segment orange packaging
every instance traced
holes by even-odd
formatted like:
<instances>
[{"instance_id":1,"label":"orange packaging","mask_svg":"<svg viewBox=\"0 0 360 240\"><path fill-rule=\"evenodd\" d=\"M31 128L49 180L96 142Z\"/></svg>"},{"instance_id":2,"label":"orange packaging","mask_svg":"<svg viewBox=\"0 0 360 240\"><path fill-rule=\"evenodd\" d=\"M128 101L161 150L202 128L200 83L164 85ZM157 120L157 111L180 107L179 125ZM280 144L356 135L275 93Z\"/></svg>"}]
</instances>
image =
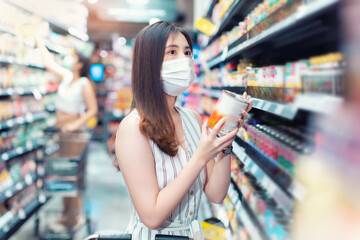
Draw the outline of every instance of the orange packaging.
<instances>
[{"instance_id":1,"label":"orange packaging","mask_svg":"<svg viewBox=\"0 0 360 240\"><path fill-rule=\"evenodd\" d=\"M210 117L208 121L208 126L212 129L221 118L225 117L226 121L222 128L219 132L220 135L224 135L230 132L235 129L238 125L238 119L236 119L242 115L242 111L246 109L248 105L248 101L242 97L242 96L226 90L223 90L220 97L216 104L215 108Z\"/></svg>"}]
</instances>

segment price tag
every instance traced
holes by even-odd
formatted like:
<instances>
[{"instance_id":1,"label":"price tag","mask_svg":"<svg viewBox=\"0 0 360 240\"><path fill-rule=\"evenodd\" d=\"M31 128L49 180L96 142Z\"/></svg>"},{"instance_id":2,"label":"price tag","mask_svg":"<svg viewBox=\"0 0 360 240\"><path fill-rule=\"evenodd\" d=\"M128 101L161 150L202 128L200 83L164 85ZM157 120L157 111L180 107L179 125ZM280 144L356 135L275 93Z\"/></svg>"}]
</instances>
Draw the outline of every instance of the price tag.
<instances>
[{"instance_id":1,"label":"price tag","mask_svg":"<svg viewBox=\"0 0 360 240\"><path fill-rule=\"evenodd\" d=\"M18 154L22 154L24 151L25 150L21 147L17 147L16 150L17 155Z\"/></svg>"},{"instance_id":2,"label":"price tag","mask_svg":"<svg viewBox=\"0 0 360 240\"><path fill-rule=\"evenodd\" d=\"M228 47L227 45L223 51L222 55L221 56L221 61L225 61L227 57L228 53Z\"/></svg>"},{"instance_id":3,"label":"price tag","mask_svg":"<svg viewBox=\"0 0 360 240\"><path fill-rule=\"evenodd\" d=\"M306 194L306 190L299 182L295 181L293 183L293 188L291 192L296 199L300 201L302 201L304 198Z\"/></svg>"},{"instance_id":4,"label":"price tag","mask_svg":"<svg viewBox=\"0 0 360 240\"><path fill-rule=\"evenodd\" d=\"M17 123L19 124L23 124L25 121L26 120L22 117L18 117L20 118L17 118Z\"/></svg>"},{"instance_id":5,"label":"price tag","mask_svg":"<svg viewBox=\"0 0 360 240\"><path fill-rule=\"evenodd\" d=\"M13 88L8 88L6 91L7 94L9 95L13 95L15 91L14 90Z\"/></svg>"},{"instance_id":6,"label":"price tag","mask_svg":"<svg viewBox=\"0 0 360 240\"><path fill-rule=\"evenodd\" d=\"M31 175L27 174L25 177L25 183L28 185L32 184L33 180Z\"/></svg>"},{"instance_id":7,"label":"price tag","mask_svg":"<svg viewBox=\"0 0 360 240\"><path fill-rule=\"evenodd\" d=\"M26 218L26 214L24 210L22 209L21 208L18 212L18 217L21 219L25 219Z\"/></svg>"},{"instance_id":8,"label":"price tag","mask_svg":"<svg viewBox=\"0 0 360 240\"><path fill-rule=\"evenodd\" d=\"M5 161L6 161L10 158L9 157L8 153L3 153L2 155L2 159Z\"/></svg>"},{"instance_id":9,"label":"price tag","mask_svg":"<svg viewBox=\"0 0 360 240\"><path fill-rule=\"evenodd\" d=\"M44 203L46 200L46 196L42 193L41 193L38 198L38 199L40 203Z\"/></svg>"},{"instance_id":10,"label":"price tag","mask_svg":"<svg viewBox=\"0 0 360 240\"><path fill-rule=\"evenodd\" d=\"M33 148L33 143L29 142L27 142L26 145L27 150L32 150Z\"/></svg>"},{"instance_id":11,"label":"price tag","mask_svg":"<svg viewBox=\"0 0 360 240\"><path fill-rule=\"evenodd\" d=\"M30 123L33 122L34 118L33 114L29 113L28 113L25 118L26 118L26 121Z\"/></svg>"},{"instance_id":12,"label":"price tag","mask_svg":"<svg viewBox=\"0 0 360 240\"><path fill-rule=\"evenodd\" d=\"M18 94L22 95L23 93L24 95L24 91L25 92L23 88L18 88L20 89L17 89Z\"/></svg>"},{"instance_id":13,"label":"price tag","mask_svg":"<svg viewBox=\"0 0 360 240\"><path fill-rule=\"evenodd\" d=\"M270 102L266 102L264 106L264 110L266 111L270 111L269 110L271 106L271 103Z\"/></svg>"},{"instance_id":14,"label":"price tag","mask_svg":"<svg viewBox=\"0 0 360 240\"><path fill-rule=\"evenodd\" d=\"M11 128L12 127L14 126L14 121L11 119L6 121L6 125Z\"/></svg>"},{"instance_id":15,"label":"price tag","mask_svg":"<svg viewBox=\"0 0 360 240\"><path fill-rule=\"evenodd\" d=\"M283 105L277 105L276 109L275 109L274 113L278 115L281 115L282 111L283 113L284 107Z\"/></svg>"},{"instance_id":16,"label":"price tag","mask_svg":"<svg viewBox=\"0 0 360 240\"><path fill-rule=\"evenodd\" d=\"M20 182L15 185L16 190L21 190L23 188L23 184Z\"/></svg>"},{"instance_id":17,"label":"price tag","mask_svg":"<svg viewBox=\"0 0 360 240\"><path fill-rule=\"evenodd\" d=\"M5 196L8 198L12 196L13 194L11 190L9 189L5 192Z\"/></svg>"}]
</instances>

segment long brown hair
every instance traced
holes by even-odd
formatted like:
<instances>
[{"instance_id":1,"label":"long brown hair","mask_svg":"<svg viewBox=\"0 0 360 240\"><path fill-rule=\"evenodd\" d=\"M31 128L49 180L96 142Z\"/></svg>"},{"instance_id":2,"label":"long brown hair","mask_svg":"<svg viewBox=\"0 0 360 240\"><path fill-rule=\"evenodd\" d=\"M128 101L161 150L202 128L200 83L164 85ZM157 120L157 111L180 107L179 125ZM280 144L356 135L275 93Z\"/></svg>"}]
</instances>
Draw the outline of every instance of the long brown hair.
<instances>
[{"instance_id":1,"label":"long brown hair","mask_svg":"<svg viewBox=\"0 0 360 240\"><path fill-rule=\"evenodd\" d=\"M182 33L186 39L192 51L192 42L190 36L186 31L167 22L161 21L148 26L141 30L136 37L133 50L132 67L132 88L133 98L132 107L136 108L141 118L139 127L142 134L155 142L162 151L171 156L176 156L179 144L175 136L175 126L171 117L163 88L163 84L161 80L161 69L165 51L166 43L170 35L176 33Z\"/></svg>"}]
</instances>

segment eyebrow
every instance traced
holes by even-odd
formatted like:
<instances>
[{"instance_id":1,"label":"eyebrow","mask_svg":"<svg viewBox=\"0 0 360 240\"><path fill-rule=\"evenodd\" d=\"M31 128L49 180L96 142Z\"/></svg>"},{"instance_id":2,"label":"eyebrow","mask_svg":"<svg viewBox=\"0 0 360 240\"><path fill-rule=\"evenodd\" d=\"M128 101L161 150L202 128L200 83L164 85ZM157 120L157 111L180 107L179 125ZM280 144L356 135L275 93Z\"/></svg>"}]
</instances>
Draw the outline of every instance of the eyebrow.
<instances>
[{"instance_id":1,"label":"eyebrow","mask_svg":"<svg viewBox=\"0 0 360 240\"><path fill-rule=\"evenodd\" d=\"M172 45L165 46L167 47L165 48L174 47L179 48L179 46L177 45L172 44ZM190 46L186 46L185 49L190 49Z\"/></svg>"}]
</instances>

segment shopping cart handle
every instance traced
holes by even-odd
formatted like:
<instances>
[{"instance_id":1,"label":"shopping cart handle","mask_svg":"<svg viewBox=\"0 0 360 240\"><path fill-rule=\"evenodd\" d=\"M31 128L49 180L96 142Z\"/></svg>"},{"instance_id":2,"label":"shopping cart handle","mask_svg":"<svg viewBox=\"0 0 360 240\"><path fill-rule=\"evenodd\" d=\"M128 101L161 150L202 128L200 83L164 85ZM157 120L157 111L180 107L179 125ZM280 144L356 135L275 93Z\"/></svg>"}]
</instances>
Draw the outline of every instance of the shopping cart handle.
<instances>
[{"instance_id":1,"label":"shopping cart handle","mask_svg":"<svg viewBox=\"0 0 360 240\"><path fill-rule=\"evenodd\" d=\"M125 234L107 233L98 233L100 234L95 234L87 238L86 240L131 240L132 238L131 234Z\"/></svg>"},{"instance_id":2,"label":"shopping cart handle","mask_svg":"<svg viewBox=\"0 0 360 240\"><path fill-rule=\"evenodd\" d=\"M156 234L155 236L155 240L190 240L190 238L185 236L180 236L170 235Z\"/></svg>"}]
</instances>

